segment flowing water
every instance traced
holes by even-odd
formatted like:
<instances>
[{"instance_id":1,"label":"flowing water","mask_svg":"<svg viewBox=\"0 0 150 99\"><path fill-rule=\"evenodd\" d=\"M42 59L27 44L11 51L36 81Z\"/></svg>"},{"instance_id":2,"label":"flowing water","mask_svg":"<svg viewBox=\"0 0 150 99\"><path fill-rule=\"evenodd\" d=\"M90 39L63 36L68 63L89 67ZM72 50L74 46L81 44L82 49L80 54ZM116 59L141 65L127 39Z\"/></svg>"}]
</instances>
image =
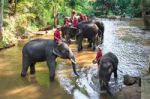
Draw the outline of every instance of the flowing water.
<instances>
[{"instance_id":1,"label":"flowing water","mask_svg":"<svg viewBox=\"0 0 150 99\"><path fill-rule=\"evenodd\" d=\"M25 78L21 78L20 76L22 61L22 55L21 51L23 46L25 42L22 42L16 46L5 50L0 51L0 99L58 99L107 99L110 97L106 94L100 94L99 85L97 74L98 68L97 70L97 65L92 63L92 61L95 57L96 53L87 48L87 44L84 42L84 50L78 53L76 48L76 44L71 44L70 46L74 53L76 57L77 62L78 70L80 77L74 77L74 74L72 72L72 68L69 60L65 60L58 58L57 61L58 63L57 68L56 77L55 81L51 83L49 80L49 75L47 65L45 62L39 63L36 64L36 74L33 78L30 74ZM104 22L105 28L104 38L104 42L101 46L104 54L110 51L116 54L119 60L119 67L118 74L119 76L118 83L114 82L113 75L109 83L112 93L119 91L119 89L123 87L122 78L123 75L128 74L134 76L139 76L143 75L143 72L147 65L147 60L150 53L150 47L149 43L144 43L150 39L150 35L149 31L145 31L141 30L135 26L133 26L133 23L138 25L137 21L129 22L119 21L115 21L101 20ZM50 36L42 36L42 38L50 38Z\"/></svg>"}]
</instances>

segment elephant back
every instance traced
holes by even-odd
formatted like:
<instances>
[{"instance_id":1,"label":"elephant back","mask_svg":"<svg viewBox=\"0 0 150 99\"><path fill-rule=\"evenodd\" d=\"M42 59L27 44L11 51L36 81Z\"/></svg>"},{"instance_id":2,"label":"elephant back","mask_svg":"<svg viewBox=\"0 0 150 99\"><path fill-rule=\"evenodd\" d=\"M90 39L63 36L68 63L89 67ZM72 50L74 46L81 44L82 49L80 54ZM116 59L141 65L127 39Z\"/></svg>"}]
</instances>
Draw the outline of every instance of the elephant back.
<instances>
[{"instance_id":1,"label":"elephant back","mask_svg":"<svg viewBox=\"0 0 150 99\"><path fill-rule=\"evenodd\" d=\"M86 21L88 22L80 22L78 25L79 32L80 30L82 34L85 38L88 37L86 38L91 38L95 36L97 35L95 34L97 34L99 29L97 25L91 21Z\"/></svg>"}]
</instances>

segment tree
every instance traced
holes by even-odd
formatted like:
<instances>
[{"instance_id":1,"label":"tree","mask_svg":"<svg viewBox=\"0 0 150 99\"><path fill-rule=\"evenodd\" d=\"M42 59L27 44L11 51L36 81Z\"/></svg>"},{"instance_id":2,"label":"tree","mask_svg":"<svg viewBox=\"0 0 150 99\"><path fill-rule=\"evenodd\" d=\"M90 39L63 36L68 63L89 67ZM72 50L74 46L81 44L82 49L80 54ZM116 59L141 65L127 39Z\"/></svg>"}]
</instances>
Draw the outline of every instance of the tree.
<instances>
[{"instance_id":1,"label":"tree","mask_svg":"<svg viewBox=\"0 0 150 99\"><path fill-rule=\"evenodd\" d=\"M69 4L73 10L74 9L75 9L76 2L74 1L76 0L69 0Z\"/></svg>"},{"instance_id":2,"label":"tree","mask_svg":"<svg viewBox=\"0 0 150 99\"><path fill-rule=\"evenodd\" d=\"M0 0L0 40L1 42L3 37L2 35L3 29L2 31L3 21L3 8L4 0Z\"/></svg>"},{"instance_id":3,"label":"tree","mask_svg":"<svg viewBox=\"0 0 150 99\"><path fill-rule=\"evenodd\" d=\"M145 28L147 29L150 28L150 23L147 17L146 12L145 6L146 2L146 0L141 0L141 4L142 14L143 19Z\"/></svg>"}]
</instances>

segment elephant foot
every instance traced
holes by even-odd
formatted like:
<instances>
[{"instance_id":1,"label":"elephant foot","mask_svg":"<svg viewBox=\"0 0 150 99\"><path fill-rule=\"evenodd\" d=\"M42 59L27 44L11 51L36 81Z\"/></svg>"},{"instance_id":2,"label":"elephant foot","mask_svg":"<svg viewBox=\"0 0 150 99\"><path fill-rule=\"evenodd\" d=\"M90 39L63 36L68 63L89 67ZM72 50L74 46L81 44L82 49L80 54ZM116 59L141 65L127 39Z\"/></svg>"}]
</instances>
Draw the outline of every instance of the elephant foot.
<instances>
[{"instance_id":1,"label":"elephant foot","mask_svg":"<svg viewBox=\"0 0 150 99\"><path fill-rule=\"evenodd\" d=\"M94 51L97 49L94 47L91 49Z\"/></svg>"},{"instance_id":2,"label":"elephant foot","mask_svg":"<svg viewBox=\"0 0 150 99\"><path fill-rule=\"evenodd\" d=\"M35 74L31 74L30 78L31 76L31 78L35 78Z\"/></svg>"},{"instance_id":3,"label":"elephant foot","mask_svg":"<svg viewBox=\"0 0 150 99\"><path fill-rule=\"evenodd\" d=\"M82 50L78 48L78 52L80 52Z\"/></svg>"},{"instance_id":4,"label":"elephant foot","mask_svg":"<svg viewBox=\"0 0 150 99\"><path fill-rule=\"evenodd\" d=\"M53 82L54 81L54 77L50 77L50 81Z\"/></svg>"},{"instance_id":5,"label":"elephant foot","mask_svg":"<svg viewBox=\"0 0 150 99\"><path fill-rule=\"evenodd\" d=\"M21 77L25 77L27 75L22 73L21 72Z\"/></svg>"},{"instance_id":6,"label":"elephant foot","mask_svg":"<svg viewBox=\"0 0 150 99\"><path fill-rule=\"evenodd\" d=\"M35 74L35 71L30 71L30 74L33 75Z\"/></svg>"}]
</instances>

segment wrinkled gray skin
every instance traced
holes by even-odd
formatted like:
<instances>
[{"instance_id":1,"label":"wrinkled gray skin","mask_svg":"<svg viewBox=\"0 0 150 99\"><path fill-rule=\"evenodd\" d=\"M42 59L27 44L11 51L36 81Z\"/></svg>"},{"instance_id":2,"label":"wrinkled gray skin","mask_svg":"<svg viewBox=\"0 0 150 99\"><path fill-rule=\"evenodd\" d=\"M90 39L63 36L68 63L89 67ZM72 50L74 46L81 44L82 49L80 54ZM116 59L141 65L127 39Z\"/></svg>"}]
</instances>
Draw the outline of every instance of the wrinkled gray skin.
<instances>
[{"instance_id":1,"label":"wrinkled gray skin","mask_svg":"<svg viewBox=\"0 0 150 99\"><path fill-rule=\"evenodd\" d=\"M117 74L118 60L117 56L111 52L109 52L103 55L99 65L100 68L98 73L99 73L100 86L101 85L106 89L109 94L110 94L109 91L108 83L110 80L111 74L114 73L114 78L117 79Z\"/></svg>"},{"instance_id":2,"label":"wrinkled gray skin","mask_svg":"<svg viewBox=\"0 0 150 99\"><path fill-rule=\"evenodd\" d=\"M23 47L22 54L22 67L21 76L24 77L25 77L29 66L30 68L30 74L35 74L35 66L36 62L48 61L47 62L49 70L50 80L50 81L54 81L56 65L56 58L59 57L63 58L64 59L70 59L72 63L72 67L75 74L78 75L78 73L76 71L76 65L75 58L73 53L66 43L63 43L57 47L56 46L53 40L39 39L35 39L37 40L33 40L29 42Z\"/></svg>"},{"instance_id":3,"label":"wrinkled gray skin","mask_svg":"<svg viewBox=\"0 0 150 99\"><path fill-rule=\"evenodd\" d=\"M83 38L87 38L89 43L89 47L93 47L92 48L94 51L96 47L96 42L98 41L97 37L98 38L100 34L101 36L101 31L97 25L93 22L92 21L89 21L85 22L80 22L78 25L78 31L77 35L76 39L77 37L78 51L81 51L83 49L82 44L82 42Z\"/></svg>"},{"instance_id":4,"label":"wrinkled gray skin","mask_svg":"<svg viewBox=\"0 0 150 99\"><path fill-rule=\"evenodd\" d=\"M63 26L61 29L62 33L62 37L65 38L67 43L69 44L70 43L70 39L75 37L77 33L78 29L71 27L71 25L67 25L69 26Z\"/></svg>"}]
</instances>

